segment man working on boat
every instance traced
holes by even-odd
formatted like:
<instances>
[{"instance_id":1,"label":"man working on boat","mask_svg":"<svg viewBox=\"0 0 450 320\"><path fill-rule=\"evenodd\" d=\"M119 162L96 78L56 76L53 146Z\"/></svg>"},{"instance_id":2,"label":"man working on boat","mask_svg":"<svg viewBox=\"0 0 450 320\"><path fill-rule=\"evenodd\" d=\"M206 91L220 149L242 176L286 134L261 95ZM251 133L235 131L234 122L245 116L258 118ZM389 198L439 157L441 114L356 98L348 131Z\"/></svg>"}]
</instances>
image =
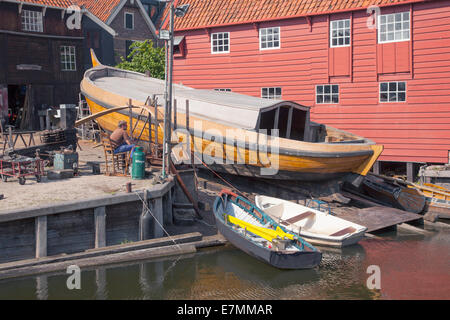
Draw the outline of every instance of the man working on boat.
<instances>
[{"instance_id":1,"label":"man working on boat","mask_svg":"<svg viewBox=\"0 0 450 320\"><path fill-rule=\"evenodd\" d=\"M123 120L122 120L118 122L118 128L114 130L112 134L110 135L110 139L112 146L114 149L114 154L131 151L130 158L132 158L135 147L135 144L133 144L133 140L128 136L127 131L127 122Z\"/></svg>"}]
</instances>

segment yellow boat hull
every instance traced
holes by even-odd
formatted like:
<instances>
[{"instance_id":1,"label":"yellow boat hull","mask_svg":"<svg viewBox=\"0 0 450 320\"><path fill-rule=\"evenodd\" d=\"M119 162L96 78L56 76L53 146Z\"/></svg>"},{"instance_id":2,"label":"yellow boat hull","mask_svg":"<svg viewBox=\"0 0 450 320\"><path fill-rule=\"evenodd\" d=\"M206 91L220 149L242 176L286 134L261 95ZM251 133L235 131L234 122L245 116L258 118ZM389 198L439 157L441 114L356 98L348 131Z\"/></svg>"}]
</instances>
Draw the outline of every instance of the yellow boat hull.
<instances>
[{"instance_id":1,"label":"yellow boat hull","mask_svg":"<svg viewBox=\"0 0 450 320\"><path fill-rule=\"evenodd\" d=\"M261 136L268 137L253 130L248 130L232 127L214 119L201 117L194 114L189 116L190 150L194 151L194 162L206 164L213 169L238 175L277 179L298 180L326 180L352 173L360 175L366 175L383 150L383 146L375 144L364 139L365 143L351 143L359 137L327 126L327 139L330 143L310 142L281 138L262 143L267 146L268 152L260 151L261 141ZM86 74L81 83L81 91L85 97L92 115L113 108L127 105L131 99L132 106L144 106L146 101L140 101L124 94L118 94L97 85ZM155 124L154 119L156 111L153 106L146 106L147 110L143 112L143 117L138 122L134 133L135 137L142 132L141 140L155 142ZM107 114L96 119L99 125L105 130L111 132L117 128L118 121L122 120L129 121L129 110L123 110ZM186 114L177 111L177 128L186 128L187 120ZM149 111L153 116L150 139L148 125L144 121ZM239 141L231 143L225 139L230 129ZM158 125L158 143L163 144L163 133L162 126ZM157 109L157 119L162 123L164 110L162 106ZM172 138L178 141L187 141L186 136L176 133ZM331 143L331 141L339 141L339 137L346 139L350 136L350 143ZM99 66L91 72L103 71L110 67L104 67L93 59ZM224 137L221 141L209 135L212 131ZM140 111L133 111L133 127L137 120ZM174 153L181 149L174 148ZM265 172L261 169L272 169ZM127 81L126 76L123 81ZM119 71L125 73L128 71Z\"/></svg>"}]
</instances>

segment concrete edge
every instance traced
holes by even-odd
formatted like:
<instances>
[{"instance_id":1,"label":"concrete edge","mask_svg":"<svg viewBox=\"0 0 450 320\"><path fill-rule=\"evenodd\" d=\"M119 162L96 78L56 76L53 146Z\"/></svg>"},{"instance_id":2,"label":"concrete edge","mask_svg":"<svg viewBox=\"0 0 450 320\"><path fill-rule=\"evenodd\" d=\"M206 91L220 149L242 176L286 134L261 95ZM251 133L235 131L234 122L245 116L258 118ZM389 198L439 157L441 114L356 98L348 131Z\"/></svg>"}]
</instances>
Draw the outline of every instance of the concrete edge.
<instances>
[{"instance_id":1,"label":"concrete edge","mask_svg":"<svg viewBox=\"0 0 450 320\"><path fill-rule=\"evenodd\" d=\"M73 211L77 211L82 210L128 202L139 201L139 195L142 199L144 195L144 191L140 190L132 193L124 193L110 196L93 198L86 200L80 200L65 202L59 204L15 210L8 210L0 211L0 223L42 216L46 216L56 214ZM174 184L173 180L152 186L148 193L149 199L163 197Z\"/></svg>"}]
</instances>

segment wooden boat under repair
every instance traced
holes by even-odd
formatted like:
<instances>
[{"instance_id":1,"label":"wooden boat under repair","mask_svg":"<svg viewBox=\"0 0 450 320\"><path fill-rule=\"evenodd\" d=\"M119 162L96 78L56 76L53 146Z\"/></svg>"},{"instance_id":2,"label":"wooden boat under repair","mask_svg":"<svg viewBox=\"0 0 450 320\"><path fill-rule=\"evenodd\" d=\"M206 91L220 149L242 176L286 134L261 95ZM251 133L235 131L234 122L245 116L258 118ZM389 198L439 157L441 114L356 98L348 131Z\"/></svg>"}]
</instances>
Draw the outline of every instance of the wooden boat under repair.
<instances>
[{"instance_id":1,"label":"wooden boat under repair","mask_svg":"<svg viewBox=\"0 0 450 320\"><path fill-rule=\"evenodd\" d=\"M362 185L363 190L370 196L374 198L378 201L390 206L406 211L418 214L423 211L426 203L425 197L419 189L415 188L408 188L407 186L400 185L394 180L388 181L386 177L369 174L364 179Z\"/></svg>"},{"instance_id":2,"label":"wooden boat under repair","mask_svg":"<svg viewBox=\"0 0 450 320\"><path fill-rule=\"evenodd\" d=\"M266 196L256 196L255 199L256 206L288 230L296 233L308 242L314 245L335 247L339 248L355 244L363 238L367 228L349 221L333 216L327 213L285 200Z\"/></svg>"},{"instance_id":3,"label":"wooden boat under repair","mask_svg":"<svg viewBox=\"0 0 450 320\"><path fill-rule=\"evenodd\" d=\"M200 90L180 85L174 85L174 97L177 107L171 119L178 129L187 129L190 135L190 147L194 149L195 161L200 159L213 169L238 175L278 179L301 180L326 180L350 175L354 178L366 175L384 148L365 138L324 125L310 121L309 108L293 102L258 98L230 92L220 92L212 90ZM144 106L148 98L156 97L158 102L157 115L158 121L163 120L164 81L148 77L142 74L101 65L92 52L94 68L87 70L81 83L81 90L93 115L115 107L126 106L130 100L133 106ZM119 120L129 120L129 111L125 109L117 112L106 114L96 120L103 129L110 132L116 128ZM153 140L155 136L149 137L155 126L154 114L151 131L143 127L149 125L139 119L135 132L142 132L141 140L146 141ZM279 139L269 136L273 129L279 129ZM162 143L163 133L160 126L157 143ZM178 142L182 134L177 131L172 138ZM147 110L155 113L155 106L146 106ZM132 112L135 122L139 115L137 111ZM185 113L189 104L189 113Z\"/></svg>"},{"instance_id":4,"label":"wooden boat under repair","mask_svg":"<svg viewBox=\"0 0 450 320\"><path fill-rule=\"evenodd\" d=\"M213 207L216 222L219 232L231 243L238 248L250 255L275 267L282 269L310 269L320 264L322 255L318 250L298 236L291 233L288 233L273 220L247 200L227 190L223 190L215 200Z\"/></svg>"},{"instance_id":5,"label":"wooden boat under repair","mask_svg":"<svg viewBox=\"0 0 450 320\"><path fill-rule=\"evenodd\" d=\"M422 185L416 184L408 184L408 188L420 190L426 198L425 212L436 213L438 217L446 219L450 219L450 190L441 186L436 185L431 183L423 183Z\"/></svg>"}]
</instances>

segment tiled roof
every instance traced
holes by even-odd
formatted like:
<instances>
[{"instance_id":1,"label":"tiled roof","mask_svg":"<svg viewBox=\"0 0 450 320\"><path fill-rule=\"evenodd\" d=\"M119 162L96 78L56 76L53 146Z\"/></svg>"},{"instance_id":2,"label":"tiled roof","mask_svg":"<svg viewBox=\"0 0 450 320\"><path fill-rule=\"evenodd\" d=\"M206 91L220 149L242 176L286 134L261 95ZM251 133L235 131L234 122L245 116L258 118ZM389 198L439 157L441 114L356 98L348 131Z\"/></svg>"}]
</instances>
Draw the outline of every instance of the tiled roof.
<instances>
[{"instance_id":1,"label":"tiled roof","mask_svg":"<svg viewBox=\"0 0 450 320\"><path fill-rule=\"evenodd\" d=\"M53 7L66 8L70 7L73 3L73 1L71 0L18 0L18 2L28 3L33 4L49 6Z\"/></svg>"},{"instance_id":2,"label":"tiled roof","mask_svg":"<svg viewBox=\"0 0 450 320\"><path fill-rule=\"evenodd\" d=\"M100 19L104 22L108 21L107 20L114 11L117 6L123 1L121 0L70 0L79 6L83 6Z\"/></svg>"},{"instance_id":3,"label":"tiled roof","mask_svg":"<svg viewBox=\"0 0 450 320\"><path fill-rule=\"evenodd\" d=\"M340 11L346 11L358 9L365 9L371 5L386 6L395 5L405 3L422 2L427 0L179 0L175 0L177 6L184 4L190 4L188 13L184 17L175 19L175 30L180 30L202 28L224 25L238 24L305 16L322 14Z\"/></svg>"}]
</instances>

